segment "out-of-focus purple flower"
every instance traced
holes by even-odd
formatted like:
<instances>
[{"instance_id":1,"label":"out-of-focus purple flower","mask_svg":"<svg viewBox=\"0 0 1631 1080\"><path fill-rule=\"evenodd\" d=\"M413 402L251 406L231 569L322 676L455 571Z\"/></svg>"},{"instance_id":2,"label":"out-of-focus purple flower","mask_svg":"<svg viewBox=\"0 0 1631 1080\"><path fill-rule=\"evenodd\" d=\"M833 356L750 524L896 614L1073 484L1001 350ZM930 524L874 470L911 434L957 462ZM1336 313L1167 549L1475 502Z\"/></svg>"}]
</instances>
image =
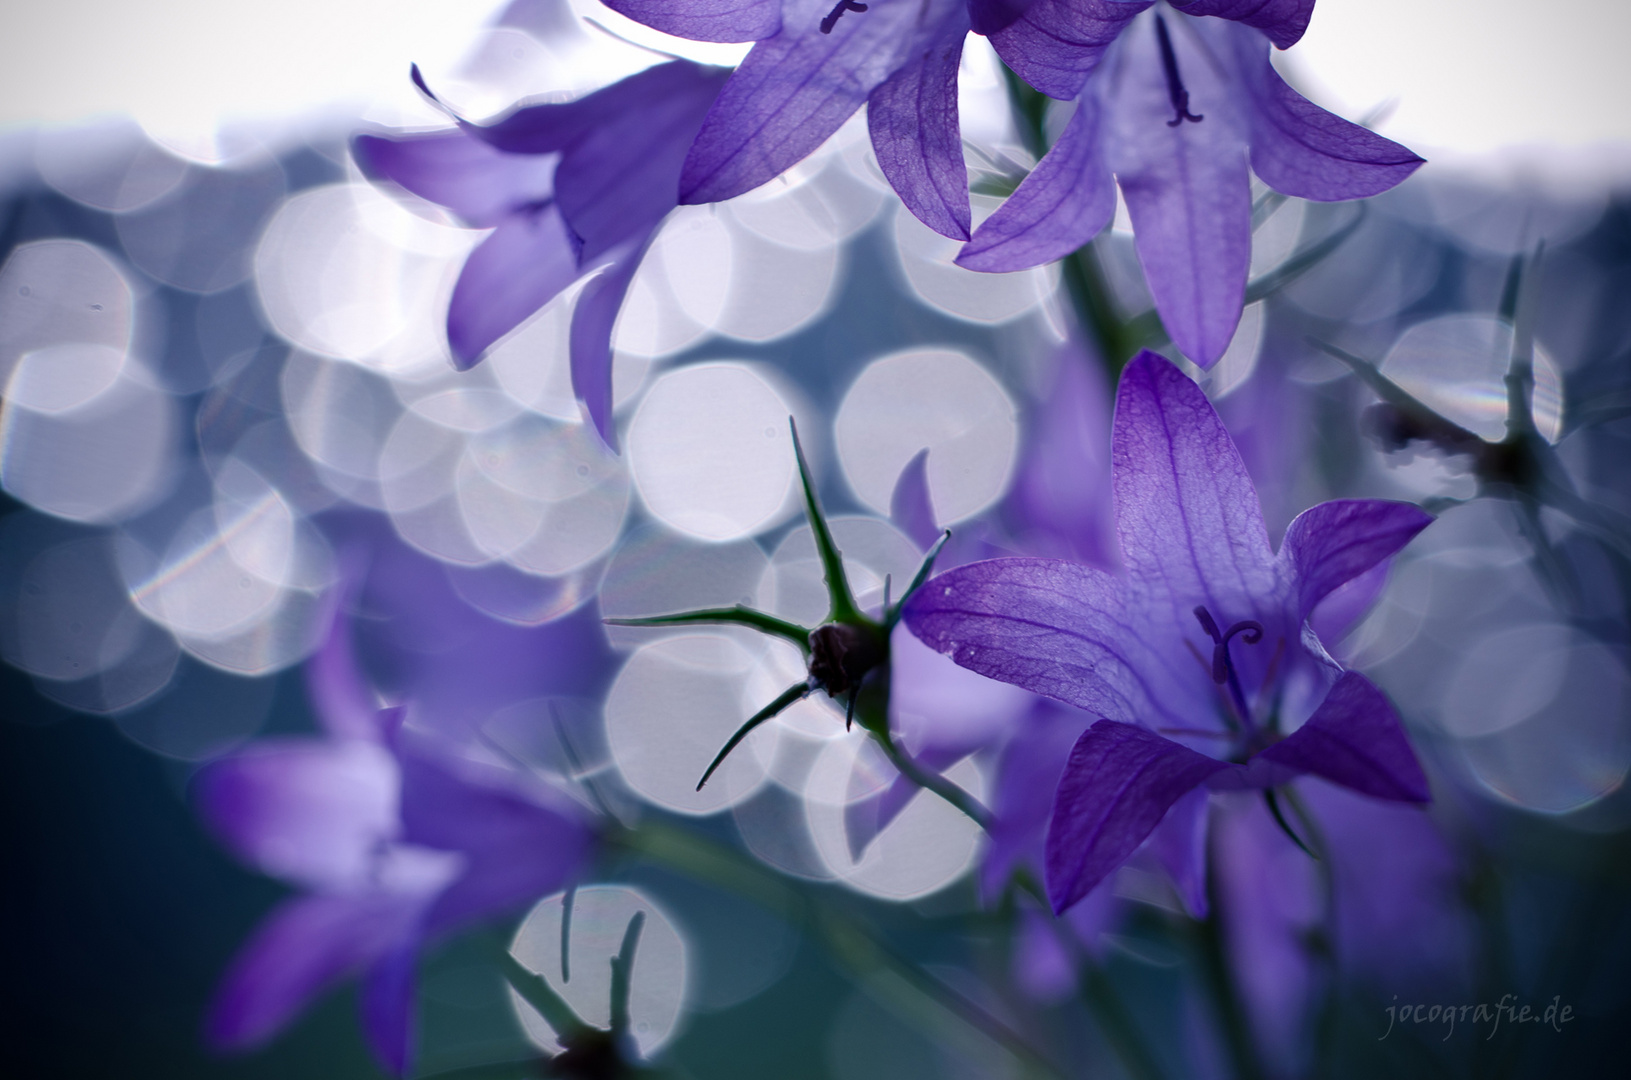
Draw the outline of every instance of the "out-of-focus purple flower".
<instances>
[{"instance_id":1,"label":"out-of-focus purple flower","mask_svg":"<svg viewBox=\"0 0 1631 1080\"><path fill-rule=\"evenodd\" d=\"M1078 706L1101 719L1075 742L1055 796L1046 847L1047 888L1056 911L1070 907L1125 861L1167 815L1193 805L1197 828L1204 828L1205 799L1184 799L1197 789L1267 789L1309 772L1378 799L1428 801L1427 782L1389 702L1367 679L1332 662L1306 625L1310 612L1331 592L1396 552L1431 520L1414 505L1372 500L1340 500L1317 505L1293 521L1277 556L1270 546L1254 487L1225 428L1199 388L1168 361L1146 351L1129 363L1118 390L1112 441L1113 486L1122 569L1119 575L1054 559L1001 559L962 566L932 579L906 606L906 623L925 643L975 671ZM1195 865L1203 845L1195 843L1188 862ZM1195 877L1180 866L1175 881Z\"/></svg>"},{"instance_id":2,"label":"out-of-focus purple flower","mask_svg":"<svg viewBox=\"0 0 1631 1080\"><path fill-rule=\"evenodd\" d=\"M1302 36L1313 1L1193 0L1168 22L1144 0L1039 0L990 40L1013 69L1046 95L1077 102L1076 111L1056 144L1001 208L982 224L956 261L967 268L996 272L1022 269L1063 257L1092 239L1111 220L1118 182L1133 225L1136 245L1156 306L1173 341L1191 359L1205 368L1223 356L1240 318L1250 259L1251 220L1250 172L1281 193L1323 202L1377 195L1399 183L1423 162L1414 152L1314 106L1289 87L1269 64L1270 43L1285 47Z\"/></svg>"},{"instance_id":3,"label":"out-of-focus purple flower","mask_svg":"<svg viewBox=\"0 0 1631 1080\"><path fill-rule=\"evenodd\" d=\"M566 795L530 777L463 757L443 740L406 727L404 707L378 710L371 691L351 663L349 627L341 617L310 668L313 698L329 736L265 741L204 767L194 789L200 814L225 845L250 865L303 891L274 910L238 954L218 991L206 1032L223 1049L248 1049L272 1039L318 994L350 974L361 973L363 1028L380 1061L399 1075L412 1059L413 970L421 945L485 918L509 912L573 882L593 852L593 832L586 811Z\"/></svg>"},{"instance_id":4,"label":"out-of-focus purple flower","mask_svg":"<svg viewBox=\"0 0 1631 1080\"><path fill-rule=\"evenodd\" d=\"M1309 947L1312 933L1329 933L1324 945L1342 979L1423 999L1463 990L1471 951L1470 922L1458 897L1461 871L1453 850L1431 817L1408 807L1361 798L1323 782L1303 780L1295 787L1324 840L1326 867L1315 864L1289 845L1263 805L1242 801L1216 809L1213 830L1224 945L1262 1057L1275 1064L1274 1075L1302 1075L1306 1070L1311 1023L1328 981L1323 949Z\"/></svg>"},{"instance_id":5,"label":"out-of-focus purple flower","mask_svg":"<svg viewBox=\"0 0 1631 1080\"><path fill-rule=\"evenodd\" d=\"M680 60L653 67L574 102L525 106L489 126L462 122L456 131L406 136L359 135L352 152L367 176L394 183L455 213L466 225L494 230L468 257L454 290L447 321L448 341L456 363L466 368L478 362L487 349L575 281L590 278L574 310L569 343L574 391L604 439L613 445L610 335L631 279L662 219L678 205L681 165L727 73Z\"/></svg>"}]
</instances>

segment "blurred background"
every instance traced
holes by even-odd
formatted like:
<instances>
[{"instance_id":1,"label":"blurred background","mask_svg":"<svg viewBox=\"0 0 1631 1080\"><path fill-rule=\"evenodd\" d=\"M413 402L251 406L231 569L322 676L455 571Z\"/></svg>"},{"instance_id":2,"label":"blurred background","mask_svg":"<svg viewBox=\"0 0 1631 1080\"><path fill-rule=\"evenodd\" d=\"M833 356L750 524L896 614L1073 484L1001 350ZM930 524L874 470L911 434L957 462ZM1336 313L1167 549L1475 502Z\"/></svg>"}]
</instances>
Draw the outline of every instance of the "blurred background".
<instances>
[{"instance_id":1,"label":"blurred background","mask_svg":"<svg viewBox=\"0 0 1631 1080\"><path fill-rule=\"evenodd\" d=\"M297 2L261 6L68 0L0 7L0 652L4 889L0 1070L14 1076L372 1077L349 988L329 996L262 1054L222 1060L201 1048L200 1021L226 962L284 888L235 864L196 823L186 792L195 766L258 737L315 731L299 668L320 642L349 540L366 532L467 614L544 648L594 614L635 614L747 598L791 618L820 617L784 418L794 415L863 594L908 576L919 549L886 519L899 473L922 447L940 523L1018 545L1015 487L1063 365L1082 363L1056 269L981 276L952 265L957 248L903 211L878 172L859 117L782 180L722 205L678 210L643 263L614 334L619 457L580 428L564 357L572 294L547 307L470 373L453 372L440 326L458 267L479 237L427 202L369 184L348 156L353 133L444 124L408 82L409 62L466 115L491 116L526 96L575 97L652 64L654 47L733 64L746 48L674 43L585 0L569 3ZM1344 229L1342 246L1247 310L1229 354L1204 379L1262 488L1271 536L1316 500L1358 495L1430 502L1444 517L1399 561L1384 595L1334 650L1398 701L1435 782L1435 821L1456 839L1469 982L1449 990L1472 1002L1487 987L1575 1005L1575 1028L1499 1036L1378 1035L1392 989L1345 987L1325 1033L1340 1075L1611 1075L1631 1024L1631 801L1626 552L1575 520L1482 498L1457 460L1373 438L1367 391L1310 337L1369 360L1440 413L1492 442L1503 436L1511 322L1500 314L1513 256L1547 247L1529 290L1536 349L1535 421L1584 496L1621 514L1631 511L1631 77L1620 57L1631 11L1599 0L1534 5L1325 0L1283 70L1314 99L1413 147L1430 164L1364 209L1285 202L1257 229L1252 276L1265 276ZM704 793L691 792L683 729L709 748L797 669L741 636L615 632L616 663L457 721L526 761L525 732L543 694L595 714L601 764L620 797L712 831L811 887L852 894L896 945L955 985L979 986L973 834L956 815L912 818L867 860L845 849L842 788L856 759L825 703L804 702ZM583 927L646 904L671 927L670 988L647 988L672 1061L697 1077L1009 1075L1001 1054L878 1007L822 945L764 910L650 869L623 867ZM523 1054L529 1045L477 936L433 952L422 971L423 1073ZM1152 1037L1183 1028L1186 992L1160 930L1134 918L1105 962ZM977 38L964 57L961 110L974 173L1023 157L994 55ZM1096 254L1117 306L1129 318L1150 308L1122 213ZM1099 1034L1083 1028L1078 1053L1115 1074ZM1079 468L1103 470L1102 432Z\"/></svg>"}]
</instances>

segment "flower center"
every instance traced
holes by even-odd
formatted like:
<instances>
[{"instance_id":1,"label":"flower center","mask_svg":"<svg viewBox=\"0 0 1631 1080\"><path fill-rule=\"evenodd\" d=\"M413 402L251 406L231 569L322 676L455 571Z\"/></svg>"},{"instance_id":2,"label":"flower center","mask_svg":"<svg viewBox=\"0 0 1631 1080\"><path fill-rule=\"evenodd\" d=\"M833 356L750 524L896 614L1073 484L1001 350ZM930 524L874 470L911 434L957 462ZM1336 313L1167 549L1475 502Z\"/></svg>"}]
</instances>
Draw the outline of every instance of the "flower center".
<instances>
[{"instance_id":1,"label":"flower center","mask_svg":"<svg viewBox=\"0 0 1631 1080\"><path fill-rule=\"evenodd\" d=\"M1203 604L1195 608L1194 613L1202 628L1214 644L1211 671L1212 681L1221 686L1226 686L1231 700L1244 727L1249 733L1254 726L1241 684L1229 653L1229 642L1239 634L1247 645L1255 645L1261 641L1264 633L1262 624L1254 620L1243 620L1230 625L1227 630L1220 632L1218 624Z\"/></svg>"},{"instance_id":2,"label":"flower center","mask_svg":"<svg viewBox=\"0 0 1631 1080\"><path fill-rule=\"evenodd\" d=\"M840 0L822 20L819 25L820 32L824 34L831 34L841 16L847 11L864 12L868 10L868 6L863 3L858 3L853 0Z\"/></svg>"},{"instance_id":3,"label":"flower center","mask_svg":"<svg viewBox=\"0 0 1631 1080\"><path fill-rule=\"evenodd\" d=\"M1188 112L1189 94L1183 83L1174 49L1163 17L1157 14L1155 18L1156 28L1162 63L1168 87L1170 101L1175 112L1175 118L1166 124L1170 127L1179 127L1184 121L1199 122L1205 117ZM827 18L836 21L838 9ZM828 32L828 24L825 20L822 25L824 32Z\"/></svg>"}]
</instances>

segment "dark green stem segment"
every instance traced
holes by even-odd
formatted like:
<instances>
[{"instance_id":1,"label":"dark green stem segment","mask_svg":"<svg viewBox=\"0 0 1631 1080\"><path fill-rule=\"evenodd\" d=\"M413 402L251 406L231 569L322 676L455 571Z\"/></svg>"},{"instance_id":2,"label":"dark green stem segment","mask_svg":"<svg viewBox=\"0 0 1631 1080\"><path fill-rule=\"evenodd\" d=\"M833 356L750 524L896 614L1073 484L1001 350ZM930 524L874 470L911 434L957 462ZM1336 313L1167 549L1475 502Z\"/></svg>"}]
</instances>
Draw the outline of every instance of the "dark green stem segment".
<instances>
[{"instance_id":1,"label":"dark green stem segment","mask_svg":"<svg viewBox=\"0 0 1631 1080\"><path fill-rule=\"evenodd\" d=\"M630 1028L630 1013L629 1006L633 965L645 919L644 911L636 911L628 923L618 955L611 960L610 1015L610 1031L615 1038L625 1036Z\"/></svg>"},{"instance_id":2,"label":"dark green stem segment","mask_svg":"<svg viewBox=\"0 0 1631 1080\"><path fill-rule=\"evenodd\" d=\"M1226 1046L1234 1067L1235 1080L1264 1080L1265 1072L1259 1060L1246 1015L1238 995L1225 954L1217 905L1214 901L1206 918L1195 924L1203 969Z\"/></svg>"},{"instance_id":3,"label":"dark green stem segment","mask_svg":"<svg viewBox=\"0 0 1631 1080\"><path fill-rule=\"evenodd\" d=\"M957 1018L987 1036L1014 1056L1032 1074L1061 1079L1064 1074L1029 1045L1025 1038L974 1002L927 973L874 938L864 924L819 893L794 890L784 879L728 846L673 826L651 822L608 835L608 842L704 882L724 888L753 901L796 924L819 929L828 940L835 954L858 975L887 975L887 984L870 984L911 1016L922 1019L926 1009ZM912 1001L898 1001L903 994Z\"/></svg>"},{"instance_id":4,"label":"dark green stem segment","mask_svg":"<svg viewBox=\"0 0 1631 1080\"><path fill-rule=\"evenodd\" d=\"M1079 980L1083 994L1099 1021L1099 1025L1120 1060L1134 1080L1164 1080L1164 1072L1141 1036L1136 1020L1119 995L1113 981L1103 969L1091 961L1079 963Z\"/></svg>"},{"instance_id":5,"label":"dark green stem segment","mask_svg":"<svg viewBox=\"0 0 1631 1080\"><path fill-rule=\"evenodd\" d=\"M875 739L899 772L920 787L940 797L972 820L983 829L989 831L992 819L991 812L973 796L944 776L924 769L894 741L885 727L881 734L872 728Z\"/></svg>"}]
</instances>

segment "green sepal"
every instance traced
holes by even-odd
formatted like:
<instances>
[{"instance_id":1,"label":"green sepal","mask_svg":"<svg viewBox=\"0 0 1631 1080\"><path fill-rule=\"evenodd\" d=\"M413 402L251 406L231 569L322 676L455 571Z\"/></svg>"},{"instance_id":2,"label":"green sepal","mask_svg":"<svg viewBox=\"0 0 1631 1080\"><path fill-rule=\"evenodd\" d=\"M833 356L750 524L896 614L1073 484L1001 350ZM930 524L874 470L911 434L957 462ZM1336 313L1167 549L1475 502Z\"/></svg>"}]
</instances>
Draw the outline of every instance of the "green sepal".
<instances>
[{"instance_id":1,"label":"green sepal","mask_svg":"<svg viewBox=\"0 0 1631 1080\"><path fill-rule=\"evenodd\" d=\"M808 695L812 689L808 681L801 681L791 687L749 719L733 734L709 766L698 783L696 790L700 791L729 754L759 725L772 718L795 702Z\"/></svg>"},{"instance_id":2,"label":"green sepal","mask_svg":"<svg viewBox=\"0 0 1631 1080\"><path fill-rule=\"evenodd\" d=\"M886 633L890 632L899 621L904 605L919 588L926 582L938 555L952 535L948 528L940 536L925 555L915 575L894 605L890 608L886 597L884 626Z\"/></svg>"},{"instance_id":3,"label":"green sepal","mask_svg":"<svg viewBox=\"0 0 1631 1080\"><path fill-rule=\"evenodd\" d=\"M618 955L611 960L610 1017L610 1030L614 1038L620 1040L627 1035L630 1029L630 1013L629 1006L634 958L645 920L645 912L636 910L628 923Z\"/></svg>"},{"instance_id":4,"label":"green sepal","mask_svg":"<svg viewBox=\"0 0 1631 1080\"><path fill-rule=\"evenodd\" d=\"M805 500L806 513L815 541L829 595L830 609L827 621L855 624L867 621L859 609L848 582L842 559L819 503L819 498L798 436L795 419L788 417L798 469Z\"/></svg>"},{"instance_id":5,"label":"green sepal","mask_svg":"<svg viewBox=\"0 0 1631 1080\"><path fill-rule=\"evenodd\" d=\"M746 626L791 642L799 647L805 654L809 654L809 629L746 606L739 604L729 608L707 609L666 615L643 617L609 617L602 620L607 625L637 627L654 627L705 624L725 624Z\"/></svg>"}]
</instances>

